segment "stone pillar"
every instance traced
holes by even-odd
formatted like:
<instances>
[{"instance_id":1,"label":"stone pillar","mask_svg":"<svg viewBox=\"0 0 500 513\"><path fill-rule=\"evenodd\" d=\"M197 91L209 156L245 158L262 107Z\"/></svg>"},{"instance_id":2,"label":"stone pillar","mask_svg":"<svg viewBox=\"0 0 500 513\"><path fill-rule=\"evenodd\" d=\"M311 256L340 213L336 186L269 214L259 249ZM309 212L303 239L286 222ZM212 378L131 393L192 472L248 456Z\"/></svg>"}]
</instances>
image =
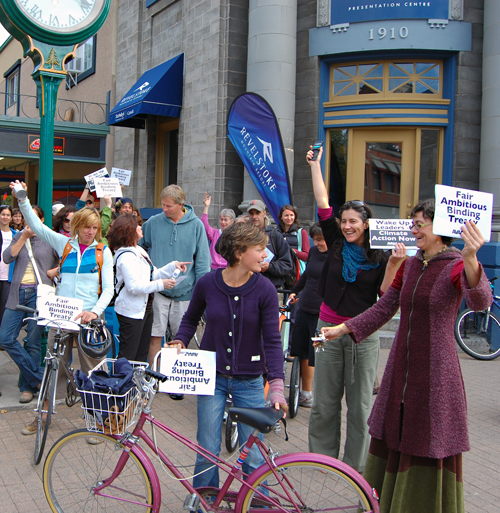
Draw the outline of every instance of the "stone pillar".
<instances>
[{"instance_id":1,"label":"stone pillar","mask_svg":"<svg viewBox=\"0 0 500 513\"><path fill-rule=\"evenodd\" d=\"M500 28L500 2L496 0L484 0L483 68L482 83L482 109L481 132L480 185L480 190L494 193L494 213L492 231L492 241L500 242L500 175L498 171L498 164L500 160Z\"/></svg>"},{"instance_id":2,"label":"stone pillar","mask_svg":"<svg viewBox=\"0 0 500 513\"><path fill-rule=\"evenodd\" d=\"M259 94L265 98L272 107L277 117L283 141L291 183L293 176L293 152L295 113L296 51L297 19L297 0L271 0L264 2L257 0L249 0L249 25L247 75L247 91ZM243 203L238 207L245 212L248 201L260 197L247 171L245 170Z\"/></svg>"}]
</instances>

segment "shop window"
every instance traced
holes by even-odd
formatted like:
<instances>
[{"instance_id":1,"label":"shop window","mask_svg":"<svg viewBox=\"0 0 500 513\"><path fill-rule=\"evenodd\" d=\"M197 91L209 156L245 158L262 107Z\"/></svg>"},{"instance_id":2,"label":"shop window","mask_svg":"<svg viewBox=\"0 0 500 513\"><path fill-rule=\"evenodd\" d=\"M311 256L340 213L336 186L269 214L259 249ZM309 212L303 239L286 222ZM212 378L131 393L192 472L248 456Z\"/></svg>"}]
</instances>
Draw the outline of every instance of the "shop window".
<instances>
[{"instance_id":1,"label":"shop window","mask_svg":"<svg viewBox=\"0 0 500 513\"><path fill-rule=\"evenodd\" d=\"M329 202L337 215L339 207L345 203L346 191L347 150L348 142L348 130L342 129L329 131L330 143L329 154L330 152L330 163L328 171L327 183L329 183Z\"/></svg>"},{"instance_id":2,"label":"shop window","mask_svg":"<svg viewBox=\"0 0 500 513\"><path fill-rule=\"evenodd\" d=\"M79 45L75 53L75 57L70 62L66 63L66 69L68 72L66 83L66 88L69 89L89 76L95 73L96 67L96 37L95 35L82 44Z\"/></svg>"},{"instance_id":3,"label":"shop window","mask_svg":"<svg viewBox=\"0 0 500 513\"><path fill-rule=\"evenodd\" d=\"M420 97L424 94L427 98L431 95L437 98L442 98L442 63L433 61L406 62L402 61L387 61L380 62L340 65L331 65L331 87L330 102L341 102L355 98L362 100L362 95L375 95L385 99L403 94ZM370 96L369 101L377 98Z\"/></svg>"}]
</instances>

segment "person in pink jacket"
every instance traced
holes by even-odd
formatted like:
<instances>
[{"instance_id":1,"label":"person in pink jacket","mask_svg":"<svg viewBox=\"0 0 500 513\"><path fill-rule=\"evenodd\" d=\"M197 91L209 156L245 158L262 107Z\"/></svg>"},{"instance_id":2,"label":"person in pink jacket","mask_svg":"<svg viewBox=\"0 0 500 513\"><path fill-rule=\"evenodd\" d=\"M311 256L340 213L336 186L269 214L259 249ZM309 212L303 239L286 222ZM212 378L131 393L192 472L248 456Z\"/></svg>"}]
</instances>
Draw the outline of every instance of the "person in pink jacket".
<instances>
[{"instance_id":1,"label":"person in pink jacket","mask_svg":"<svg viewBox=\"0 0 500 513\"><path fill-rule=\"evenodd\" d=\"M224 209L220 212L219 217L220 229L217 229L210 226L208 220L208 213L211 202L211 198L206 191L205 193L204 200L204 208L201 220L205 228L208 240L210 242L211 270L223 269L227 267L227 261L216 252L215 247L217 241L224 230L235 222L236 215L232 209Z\"/></svg>"}]
</instances>

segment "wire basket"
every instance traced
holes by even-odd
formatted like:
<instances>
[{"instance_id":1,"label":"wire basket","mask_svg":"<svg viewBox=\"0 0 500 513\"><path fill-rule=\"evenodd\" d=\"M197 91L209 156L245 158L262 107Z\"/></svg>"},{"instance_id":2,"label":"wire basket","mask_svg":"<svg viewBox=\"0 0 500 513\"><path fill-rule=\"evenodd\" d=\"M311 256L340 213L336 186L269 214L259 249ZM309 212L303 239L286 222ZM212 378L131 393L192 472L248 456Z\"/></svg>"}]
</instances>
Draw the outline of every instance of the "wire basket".
<instances>
[{"instance_id":1,"label":"wire basket","mask_svg":"<svg viewBox=\"0 0 500 513\"><path fill-rule=\"evenodd\" d=\"M137 422L143 407L139 390L134 386L124 394L121 395L77 389L82 398L82 407L86 424L86 429L89 431L113 435L122 435L126 432L131 430L132 426ZM94 372L98 370L106 370L110 375L114 374L114 366L116 359L105 358L95 368L90 371L89 376ZM133 367L147 367L146 362L139 362L129 361Z\"/></svg>"}]
</instances>

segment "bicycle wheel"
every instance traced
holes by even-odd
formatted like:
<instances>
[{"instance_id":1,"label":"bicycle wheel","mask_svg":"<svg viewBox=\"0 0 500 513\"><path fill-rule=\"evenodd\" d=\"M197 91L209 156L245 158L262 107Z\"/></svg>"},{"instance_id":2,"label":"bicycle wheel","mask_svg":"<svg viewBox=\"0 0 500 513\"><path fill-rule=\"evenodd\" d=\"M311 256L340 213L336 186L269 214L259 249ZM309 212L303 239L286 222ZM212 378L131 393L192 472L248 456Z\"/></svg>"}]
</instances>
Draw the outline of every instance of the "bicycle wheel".
<instances>
[{"instance_id":1,"label":"bicycle wheel","mask_svg":"<svg viewBox=\"0 0 500 513\"><path fill-rule=\"evenodd\" d=\"M237 449L238 445L238 440L239 436L238 431L238 426L236 422L233 422L229 415L228 415L225 422L225 445L228 452L232 453Z\"/></svg>"},{"instance_id":2,"label":"bicycle wheel","mask_svg":"<svg viewBox=\"0 0 500 513\"><path fill-rule=\"evenodd\" d=\"M500 356L500 347L493 350L491 347L491 340L499 340L500 334L500 321L496 315L491 312L489 313L488 326L486 326L487 314L485 311L475 312L470 309L466 309L458 314L455 325L455 337L457 342L464 352L473 357L480 360L492 360Z\"/></svg>"},{"instance_id":3,"label":"bicycle wheel","mask_svg":"<svg viewBox=\"0 0 500 513\"><path fill-rule=\"evenodd\" d=\"M34 457L34 461L35 465L38 465L42 459L48 433L52 413L54 405L54 394L57 378L57 369L52 367L47 370L41 385L37 406L37 430L35 442ZM45 413L45 420L43 417Z\"/></svg>"},{"instance_id":4,"label":"bicycle wheel","mask_svg":"<svg viewBox=\"0 0 500 513\"><path fill-rule=\"evenodd\" d=\"M281 464L276 459L276 467L277 479L270 469L262 472L253 482L249 476L249 482L254 488L261 486L266 496L279 503L281 508L291 512L304 511L310 512L329 511L356 513L365 512L379 512L378 502L369 495L370 487L360 475L351 470L352 477L336 466L314 461L314 455L308 456L304 453L299 456L305 461L291 461L290 458L298 455L288 455L281 458ZM259 509L273 510L273 505L265 498L255 494L254 490L249 490L242 502L242 512L244 513Z\"/></svg>"},{"instance_id":5,"label":"bicycle wheel","mask_svg":"<svg viewBox=\"0 0 500 513\"><path fill-rule=\"evenodd\" d=\"M289 401L289 414L292 419L297 415L300 391L300 357L294 357L292 365L290 378Z\"/></svg>"},{"instance_id":6,"label":"bicycle wheel","mask_svg":"<svg viewBox=\"0 0 500 513\"><path fill-rule=\"evenodd\" d=\"M76 430L60 438L51 449L46 459L43 473L45 494L51 510L55 513L110 511L151 513L154 503L154 494L149 475L143 464L134 452L130 451L128 460L123 469L110 486L101 492L107 496L94 494L94 488L102 483L111 476L123 451L118 441L107 435L89 432L85 430Z\"/></svg>"}]
</instances>

